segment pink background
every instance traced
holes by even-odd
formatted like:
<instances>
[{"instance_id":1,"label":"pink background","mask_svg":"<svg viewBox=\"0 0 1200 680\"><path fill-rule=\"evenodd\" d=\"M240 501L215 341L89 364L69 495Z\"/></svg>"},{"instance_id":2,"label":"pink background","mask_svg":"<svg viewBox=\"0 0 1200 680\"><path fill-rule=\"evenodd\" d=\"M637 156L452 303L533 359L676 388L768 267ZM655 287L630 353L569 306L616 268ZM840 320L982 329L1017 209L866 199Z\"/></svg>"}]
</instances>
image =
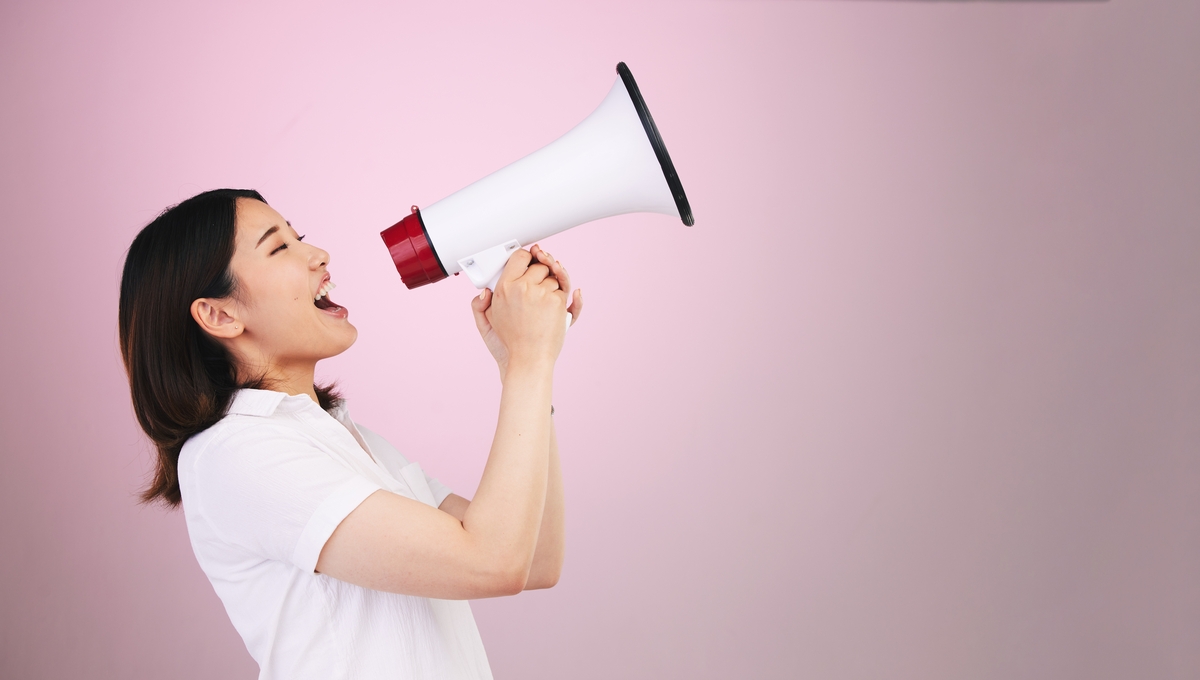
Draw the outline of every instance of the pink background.
<instances>
[{"instance_id":1,"label":"pink background","mask_svg":"<svg viewBox=\"0 0 1200 680\"><path fill-rule=\"evenodd\" d=\"M587 292L588 307L560 359L555 398L568 496L568 559L558 588L474 605L497 678L1197 678L1200 670L1200 5L1194 2L1031 3L843 2L434 3L162 2L57 3L7 0L0 8L0 202L5 278L0 446L0 678L253 678L257 670L192 555L181 513L137 506L133 498L150 466L149 447L134 423L116 341L116 294L124 251L137 230L165 206L209 187L254 187L332 257L331 270L361 338L322 372L341 381L357 419L381 431L453 488L469 497L478 481L494 424L498 380L467 312L471 286L462 278L406 291L376 235L415 203L424 205L556 138L597 106L626 60L646 95L695 209L694 229L662 216L626 216L582 227L545 242Z\"/></svg>"}]
</instances>

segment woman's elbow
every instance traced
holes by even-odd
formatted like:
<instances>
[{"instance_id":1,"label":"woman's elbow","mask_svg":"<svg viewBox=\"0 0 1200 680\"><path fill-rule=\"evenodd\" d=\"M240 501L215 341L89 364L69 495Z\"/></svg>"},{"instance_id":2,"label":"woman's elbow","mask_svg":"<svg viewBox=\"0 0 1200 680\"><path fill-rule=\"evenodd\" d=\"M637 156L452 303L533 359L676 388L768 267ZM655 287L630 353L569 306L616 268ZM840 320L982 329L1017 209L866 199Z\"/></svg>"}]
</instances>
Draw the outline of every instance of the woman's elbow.
<instances>
[{"instance_id":1,"label":"woman's elbow","mask_svg":"<svg viewBox=\"0 0 1200 680\"><path fill-rule=\"evenodd\" d=\"M524 569L518 570L514 569L495 573L490 577L485 587L486 593L483 597L498 597L514 595L526 590L533 590L551 588L557 584L560 574L558 570L547 573L541 573Z\"/></svg>"},{"instance_id":2,"label":"woman's elbow","mask_svg":"<svg viewBox=\"0 0 1200 680\"><path fill-rule=\"evenodd\" d=\"M559 577L558 573L553 575L536 579L531 578L526 584L524 590L531 590L546 589L554 587L558 583Z\"/></svg>"},{"instance_id":3,"label":"woman's elbow","mask_svg":"<svg viewBox=\"0 0 1200 680\"><path fill-rule=\"evenodd\" d=\"M502 596L513 595L526 590L544 589L554 587L558 582L561 574L562 562L561 558L553 561L541 562L535 560L531 563L526 559L504 560L508 564L494 562L487 579L488 583L487 588L492 596Z\"/></svg>"},{"instance_id":4,"label":"woman's elbow","mask_svg":"<svg viewBox=\"0 0 1200 680\"><path fill-rule=\"evenodd\" d=\"M557 564L551 569L546 569L539 571L531 572L525 584L524 589L529 590L545 589L554 587L559 581L561 574L561 564Z\"/></svg>"},{"instance_id":5,"label":"woman's elbow","mask_svg":"<svg viewBox=\"0 0 1200 680\"><path fill-rule=\"evenodd\" d=\"M498 585L499 591L499 595L504 596L516 595L526 589L529 581L528 572L516 573L504 577Z\"/></svg>"},{"instance_id":6,"label":"woman's elbow","mask_svg":"<svg viewBox=\"0 0 1200 680\"><path fill-rule=\"evenodd\" d=\"M525 589L530 579L530 572L528 567L524 565L490 569L483 588L485 592L484 597L497 597L514 595Z\"/></svg>"}]
</instances>

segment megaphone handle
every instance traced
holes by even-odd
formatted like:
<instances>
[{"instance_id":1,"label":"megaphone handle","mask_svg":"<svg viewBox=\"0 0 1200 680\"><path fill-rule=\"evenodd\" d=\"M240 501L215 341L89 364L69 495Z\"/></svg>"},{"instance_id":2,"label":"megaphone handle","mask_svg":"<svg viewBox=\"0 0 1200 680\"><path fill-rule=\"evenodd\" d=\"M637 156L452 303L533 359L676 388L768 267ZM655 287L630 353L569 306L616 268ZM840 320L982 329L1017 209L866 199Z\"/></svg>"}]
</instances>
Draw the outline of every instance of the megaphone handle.
<instances>
[{"instance_id":1,"label":"megaphone handle","mask_svg":"<svg viewBox=\"0 0 1200 680\"><path fill-rule=\"evenodd\" d=\"M493 278L486 283L481 287L492 291L494 293L500 277L501 272L497 272Z\"/></svg>"},{"instance_id":2,"label":"megaphone handle","mask_svg":"<svg viewBox=\"0 0 1200 680\"><path fill-rule=\"evenodd\" d=\"M495 291L495 287L512 252L520 248L519 242L515 240L510 241L491 247L473 255L458 260L459 267L470 279L477 289L487 288Z\"/></svg>"}]
</instances>

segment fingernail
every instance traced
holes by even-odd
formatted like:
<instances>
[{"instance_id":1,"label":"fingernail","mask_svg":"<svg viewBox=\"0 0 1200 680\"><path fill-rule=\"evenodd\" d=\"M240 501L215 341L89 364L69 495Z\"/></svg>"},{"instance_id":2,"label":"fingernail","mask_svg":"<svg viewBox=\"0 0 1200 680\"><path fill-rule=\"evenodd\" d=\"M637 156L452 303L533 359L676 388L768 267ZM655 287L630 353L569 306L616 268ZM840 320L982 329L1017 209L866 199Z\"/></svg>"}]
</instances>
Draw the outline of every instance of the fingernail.
<instances>
[{"instance_id":1,"label":"fingernail","mask_svg":"<svg viewBox=\"0 0 1200 680\"><path fill-rule=\"evenodd\" d=\"M482 300L485 296L487 289L485 288L480 292L479 297Z\"/></svg>"}]
</instances>

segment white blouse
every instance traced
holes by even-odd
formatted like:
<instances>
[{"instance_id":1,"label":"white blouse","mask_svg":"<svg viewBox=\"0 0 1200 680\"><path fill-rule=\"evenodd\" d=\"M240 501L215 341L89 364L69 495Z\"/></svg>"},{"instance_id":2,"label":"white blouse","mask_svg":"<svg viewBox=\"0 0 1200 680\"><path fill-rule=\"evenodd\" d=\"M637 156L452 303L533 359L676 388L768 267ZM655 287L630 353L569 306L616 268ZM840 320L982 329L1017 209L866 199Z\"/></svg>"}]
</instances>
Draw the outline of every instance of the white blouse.
<instances>
[{"instance_id":1,"label":"white blouse","mask_svg":"<svg viewBox=\"0 0 1200 680\"><path fill-rule=\"evenodd\" d=\"M183 507L193 551L253 658L260 664L260 680L322 679L371 680L383 678L491 679L489 664L468 603L373 591L314 572L323 545L341 521L368 496L380 488L437 507L451 492L378 435L351 421L344 403L329 414L307 396L261 390L240 390L222 421L186 441L177 464Z\"/></svg>"}]
</instances>

